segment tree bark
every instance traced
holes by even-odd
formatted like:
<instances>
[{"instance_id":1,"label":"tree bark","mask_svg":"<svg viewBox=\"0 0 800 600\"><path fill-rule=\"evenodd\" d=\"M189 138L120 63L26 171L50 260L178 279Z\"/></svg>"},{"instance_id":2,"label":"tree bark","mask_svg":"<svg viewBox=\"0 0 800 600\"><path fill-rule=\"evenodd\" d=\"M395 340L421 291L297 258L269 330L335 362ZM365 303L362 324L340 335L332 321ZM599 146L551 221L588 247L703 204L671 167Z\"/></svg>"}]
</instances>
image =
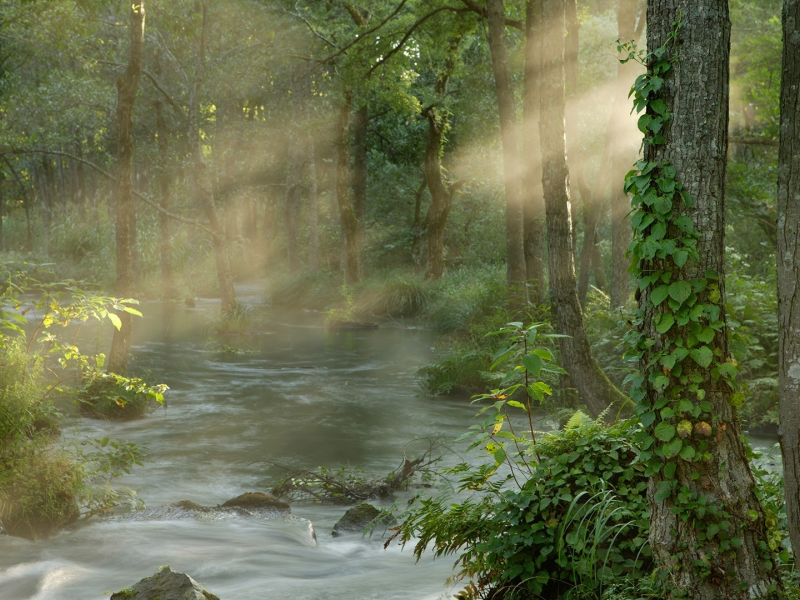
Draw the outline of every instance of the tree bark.
<instances>
[{"instance_id":1,"label":"tree bark","mask_svg":"<svg viewBox=\"0 0 800 600\"><path fill-rule=\"evenodd\" d=\"M131 292L133 260L133 236L132 225L133 205L132 186L134 142L133 137L133 110L141 74L145 18L145 6L143 0L138 4L131 5L130 16L130 40L129 61L124 75L117 78L117 105L116 114L117 136L116 193L116 267L117 273L116 294L123 298L129 297ZM121 311L118 313L121 323L120 329L114 331L108 363L108 371L124 375L127 371L128 360L131 338L132 321L129 313Z\"/></svg>"},{"instance_id":2,"label":"tree bark","mask_svg":"<svg viewBox=\"0 0 800 600\"><path fill-rule=\"evenodd\" d=\"M521 177L519 166L519 152L517 134L517 120L505 33L505 16L503 0L488 0L487 4L489 32L489 41L496 92L503 150L504 177L506 208L506 233L507 279L510 305L514 308L523 308L527 302L525 282L527 276L523 240L523 219Z\"/></svg>"},{"instance_id":3,"label":"tree bark","mask_svg":"<svg viewBox=\"0 0 800 600\"><path fill-rule=\"evenodd\" d=\"M222 313L230 315L238 306L230 268L224 225L218 214L207 165L204 157L200 129L200 98L205 77L205 55L208 23L207 4L202 1L202 24L198 50L195 59L195 83L191 94L190 115L190 138L192 146L194 187L197 202L209 223L209 228L212 232L212 244L214 249L216 270L218 279Z\"/></svg>"},{"instance_id":4,"label":"tree bark","mask_svg":"<svg viewBox=\"0 0 800 600\"><path fill-rule=\"evenodd\" d=\"M423 240L426 230L425 223L422 218L422 203L425 189L428 186L425 174L415 195L415 204L414 219L412 227L412 239L411 256L414 267L415 274L419 274L422 270L423 254Z\"/></svg>"},{"instance_id":5,"label":"tree bark","mask_svg":"<svg viewBox=\"0 0 800 600\"><path fill-rule=\"evenodd\" d=\"M627 249L631 240L631 226L625 219L630 209L629 199L621 184L627 171L631 168L632 158L628 148L624 146L625 135L617 135L612 150L611 224L612 234L612 272L610 290L610 306L613 310L623 305L628 301L630 294L630 276L628 269L630 262L627 257ZM634 62L624 64L618 63L615 104L612 110L613 128L617 132L622 131L629 117L628 94L633 78ZM636 0L620 0L617 14L619 39L623 42L633 39L635 35L636 13Z\"/></svg>"},{"instance_id":6,"label":"tree bark","mask_svg":"<svg viewBox=\"0 0 800 600\"><path fill-rule=\"evenodd\" d=\"M729 361L725 307L724 271L725 187L729 86L730 23L727 0L655 0L647 7L647 47L653 50L663 47L672 33L674 22L682 22L675 43L668 46L667 56L676 58L655 98L662 100L671 116L661 131L666 143L645 148L648 161L668 160L676 179L693 198L690 206L675 199L670 219L688 216L699 233L697 245L698 259L678 268L674 262L658 258L640 261L639 267L647 274L663 268L671 274L671 284L708 282L696 292L696 305L707 307L697 321L681 325L678 311L676 325L662 334L656 329L664 309L650 302L650 287L645 288L639 302L643 312L641 328L647 339L640 366L644 380L644 406L655 412L662 407L660 398L674 399L684 394L702 410L685 439L703 452L703 461L677 455L650 477L647 495L650 512L650 543L658 564L670 581L670 596L696 600L780 598L781 583L768 546L764 513L754 493L754 482L730 388L723 380L713 381L713 361ZM678 349L678 342L697 348L698 341L692 342L691 332L714 320L722 323L706 346L714 355L708 371L690 358L680 363L680 373L651 362L655 352ZM656 418L659 424L678 419L680 412L670 417L661 410ZM725 537L738 540L729 551L721 551L720 544ZM667 376L666 388L653 383L658 376ZM722 531L719 537L709 531L715 521ZM680 229L670 224L671 237L682 236ZM669 479L664 472L674 463L674 475ZM691 392L689 382L697 383L698 395ZM713 516L720 510L724 517Z\"/></svg>"},{"instance_id":7,"label":"tree bark","mask_svg":"<svg viewBox=\"0 0 800 600\"><path fill-rule=\"evenodd\" d=\"M335 189L341 224L345 275L345 279L348 284L353 284L359 282L359 271L360 254L358 246L358 221L354 206L349 194L349 183L350 165L348 145L350 116L350 109L352 102L352 95L346 91L338 107L338 115L336 121L335 142L337 154L336 159Z\"/></svg>"},{"instance_id":8,"label":"tree bark","mask_svg":"<svg viewBox=\"0 0 800 600\"><path fill-rule=\"evenodd\" d=\"M359 267L358 280L362 279L365 259L365 229L367 198L368 153L367 136L369 121L368 105L366 103L354 112L353 121L354 144L353 149L353 177L352 181L353 193L353 204L358 226L357 233L357 243L359 255Z\"/></svg>"},{"instance_id":9,"label":"tree bark","mask_svg":"<svg viewBox=\"0 0 800 600\"><path fill-rule=\"evenodd\" d=\"M424 161L425 175L425 181L431 196L431 200L426 219L428 243L428 252L425 279L440 279L444 269L444 231L451 207L452 193L443 180L442 175L440 156L446 124L445 117L432 107L425 115L429 124L429 132Z\"/></svg>"},{"instance_id":10,"label":"tree bark","mask_svg":"<svg viewBox=\"0 0 800 600\"><path fill-rule=\"evenodd\" d=\"M780 421L779 436L782 450L788 526L792 548L800 555L800 294L800 177L800 0L784 0L783 15L783 60L781 86L781 117L777 203L778 215L777 257L779 338L779 379Z\"/></svg>"},{"instance_id":11,"label":"tree bark","mask_svg":"<svg viewBox=\"0 0 800 600\"><path fill-rule=\"evenodd\" d=\"M572 385L576 388L580 399L594 416L598 416L609 406L620 408L627 403L627 398L615 388L598 365L591 352L577 295L572 246L572 232L569 209L569 175L567 166L564 115L564 0L543 0L543 22L547 24L543 40L540 129L542 161L542 181L546 211L550 288L551 299L559 333L568 337L559 338L561 365L569 374Z\"/></svg>"},{"instance_id":12,"label":"tree bark","mask_svg":"<svg viewBox=\"0 0 800 600\"><path fill-rule=\"evenodd\" d=\"M542 21L542 0L528 0L526 11L525 74L523 97L523 144L525 161L522 167L523 179L523 204L524 256L529 299L532 304L537 305L544 303L546 291L544 267L545 211L542 183L541 145L539 135L540 83L543 26Z\"/></svg>"}]
</instances>

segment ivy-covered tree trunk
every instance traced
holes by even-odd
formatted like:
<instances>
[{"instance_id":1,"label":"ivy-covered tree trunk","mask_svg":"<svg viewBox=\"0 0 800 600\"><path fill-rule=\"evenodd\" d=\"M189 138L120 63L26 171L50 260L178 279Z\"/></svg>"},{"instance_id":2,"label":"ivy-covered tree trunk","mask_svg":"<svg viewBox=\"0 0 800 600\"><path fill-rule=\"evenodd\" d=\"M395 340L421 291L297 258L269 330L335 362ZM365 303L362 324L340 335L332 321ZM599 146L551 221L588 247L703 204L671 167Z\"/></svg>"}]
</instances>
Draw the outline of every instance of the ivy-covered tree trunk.
<instances>
[{"instance_id":1,"label":"ivy-covered tree trunk","mask_svg":"<svg viewBox=\"0 0 800 600\"><path fill-rule=\"evenodd\" d=\"M542 18L542 0L529 0L526 9L525 74L523 97L523 136L524 160L522 164L523 198L524 257L530 302L536 305L542 304L545 300L546 287L544 277L544 244L545 234L544 217L545 211L543 194L541 184L541 146L539 136L539 106L540 102L539 81L541 69L542 37L543 33Z\"/></svg>"},{"instance_id":2,"label":"ivy-covered tree trunk","mask_svg":"<svg viewBox=\"0 0 800 600\"><path fill-rule=\"evenodd\" d=\"M543 22L547 24L543 40L540 128L542 163L542 180L546 214L548 245L548 259L551 301L559 333L567 337L559 338L561 365L568 373L572 384L577 390L580 399L595 417L612 405L621 408L628 400L606 377L592 354L584 325L583 315L578 301L572 247L572 230L569 209L569 176L566 159L566 147L564 117L565 104L564 55L564 0L543 0ZM612 419L616 409L612 408Z\"/></svg>"},{"instance_id":3,"label":"ivy-covered tree trunk","mask_svg":"<svg viewBox=\"0 0 800 600\"><path fill-rule=\"evenodd\" d=\"M509 300L512 306L518 308L524 306L527 300L525 281L527 276L523 243L523 221L521 175L519 167L519 155L516 111L505 34L505 13L502 0L487 0L489 34L489 41L496 91L503 150L504 179L506 206L506 234L507 280L509 291Z\"/></svg>"},{"instance_id":4,"label":"ivy-covered tree trunk","mask_svg":"<svg viewBox=\"0 0 800 600\"><path fill-rule=\"evenodd\" d=\"M764 513L754 493L754 484L735 407L744 399L736 387L736 367L728 352L724 281L724 206L728 116L730 27L727 0L659 0L648 4L648 75L637 79L634 98L645 134L645 156L625 184L632 193L634 242L631 248L641 293L636 344L642 374L635 376L633 394L644 428L640 441L649 480L647 497L650 510L650 544L665 580L667 596L698 600L780 598L780 581L767 534Z\"/></svg>"},{"instance_id":5,"label":"ivy-covered tree trunk","mask_svg":"<svg viewBox=\"0 0 800 600\"><path fill-rule=\"evenodd\" d=\"M796 555L800 554L800 295L800 181L800 0L784 0L783 17L783 63L781 85L781 124L779 149L777 255L779 337L779 384L780 422L779 435L782 450L786 498L787 518L791 543Z\"/></svg>"},{"instance_id":6,"label":"ivy-covered tree trunk","mask_svg":"<svg viewBox=\"0 0 800 600\"><path fill-rule=\"evenodd\" d=\"M610 200L611 204L612 268L610 290L610 307L614 309L624 305L628 300L630 293L630 276L628 269L630 263L626 255L631 238L631 228L626 216L630 209L629 199L620 184L630 167L630 158L628 150L624 145L625 135L617 135L611 150L611 163L612 183ZM632 81L633 64L618 63L615 97L615 104L612 109L612 126L615 131L621 131L628 117L628 97L629 85L625 84ZM634 38L636 18L636 0L620 0L617 13L618 29L618 38L622 42L627 42Z\"/></svg>"},{"instance_id":7,"label":"ivy-covered tree trunk","mask_svg":"<svg viewBox=\"0 0 800 600\"><path fill-rule=\"evenodd\" d=\"M191 96L190 113L190 138L192 146L194 187L197 202L208 220L215 256L215 262L221 301L221 311L226 314L232 313L238 305L231 273L224 225L218 212L204 154L200 131L200 97L205 78L205 57L208 22L207 6L204 1L200 7L202 11L202 21L199 45L195 59L195 81Z\"/></svg>"},{"instance_id":8,"label":"ivy-covered tree trunk","mask_svg":"<svg viewBox=\"0 0 800 600\"><path fill-rule=\"evenodd\" d=\"M124 75L117 78L117 120L116 211L116 235L117 277L115 293L125 299L131 295L133 261L133 237L132 224L133 206L132 185L134 144L133 139L133 109L141 75L145 17L145 7L143 0L138 4L131 5L130 16L130 40L129 61ZM120 328L114 331L108 363L108 371L123 375L127 372L128 358L131 340L132 319L129 313L120 310L118 315L121 322Z\"/></svg>"}]
</instances>

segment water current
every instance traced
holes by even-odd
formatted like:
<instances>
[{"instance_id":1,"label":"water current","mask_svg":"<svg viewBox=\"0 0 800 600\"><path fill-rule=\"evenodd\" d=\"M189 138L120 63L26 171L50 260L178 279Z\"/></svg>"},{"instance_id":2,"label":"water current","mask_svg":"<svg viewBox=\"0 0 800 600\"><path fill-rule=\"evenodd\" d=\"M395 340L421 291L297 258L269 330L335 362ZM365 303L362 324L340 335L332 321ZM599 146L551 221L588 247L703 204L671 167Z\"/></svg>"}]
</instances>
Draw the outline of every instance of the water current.
<instances>
[{"instance_id":1,"label":"water current","mask_svg":"<svg viewBox=\"0 0 800 600\"><path fill-rule=\"evenodd\" d=\"M112 438L147 445L150 455L146 464L118 482L135 490L151 509L185 499L212 507L249 490L268 492L280 474L264 460L307 469L356 465L373 477L385 474L399 465L407 442L439 435L452 440L465 430L475 410L462 399L430 398L421 393L414 376L418 366L430 359L435 336L423 330L389 325L373 331L328 332L321 314L274 310L263 333L210 342L205 329L219 302L199 300L196 308L158 303L143 304L143 319L136 319L133 343L134 368L171 387L166 407L141 420L123 423L79 419L81 435ZM299 599L450 599L455 590L444 583L452 571L452 559L414 561L411 551L354 535L332 538L331 529L344 512L344 507L301 502L292 504L293 519L248 517L232 515L175 518L156 511L85 520L49 539L34 542L0 535L0 600L100 600L167 565L193 576L223 600ZM421 454L427 443L418 440L406 447L407 454ZM220 343L247 349L242 353L219 352ZM107 351L105 336L94 334L99 351Z\"/></svg>"}]
</instances>

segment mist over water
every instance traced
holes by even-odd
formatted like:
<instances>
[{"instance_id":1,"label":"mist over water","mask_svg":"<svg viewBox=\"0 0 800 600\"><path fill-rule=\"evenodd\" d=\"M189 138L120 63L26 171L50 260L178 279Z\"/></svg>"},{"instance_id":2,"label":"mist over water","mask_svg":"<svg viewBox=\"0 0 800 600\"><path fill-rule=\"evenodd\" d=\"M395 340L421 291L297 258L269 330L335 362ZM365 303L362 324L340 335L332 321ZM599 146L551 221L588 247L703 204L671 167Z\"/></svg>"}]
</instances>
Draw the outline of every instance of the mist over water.
<instances>
[{"instance_id":1,"label":"mist over water","mask_svg":"<svg viewBox=\"0 0 800 600\"><path fill-rule=\"evenodd\" d=\"M352 536L332 538L330 531L347 507L294 502L291 518L167 514L158 507L184 499L211 507L247 491L269 491L281 473L264 460L301 468L360 466L368 476L382 476L400 464L403 453L420 455L427 447L427 441L407 442L440 434L451 440L463 432L475 411L464 399L430 398L421 395L414 376L418 366L430 359L434 336L425 330L393 328L335 334L324 329L321 314L275 310L265 333L210 341L203 331L218 302L200 300L196 309L158 303L146 303L134 329L134 369L170 386L167 407L142 420L125 423L79 420L81 434L146 444L150 452L148 463L117 483L135 489L148 506L149 511L82 522L50 539L33 542L8 536L0 536L0 597L4 600L102 599L105 592L128 588L163 565L189 574L224 600L264 598L332 599L371 598L421 599L449 598L454 590L444 583L452 571L452 559L414 561L410 548L403 552L395 545L384 551L381 541ZM238 354L216 352L221 343L249 350Z\"/></svg>"}]
</instances>

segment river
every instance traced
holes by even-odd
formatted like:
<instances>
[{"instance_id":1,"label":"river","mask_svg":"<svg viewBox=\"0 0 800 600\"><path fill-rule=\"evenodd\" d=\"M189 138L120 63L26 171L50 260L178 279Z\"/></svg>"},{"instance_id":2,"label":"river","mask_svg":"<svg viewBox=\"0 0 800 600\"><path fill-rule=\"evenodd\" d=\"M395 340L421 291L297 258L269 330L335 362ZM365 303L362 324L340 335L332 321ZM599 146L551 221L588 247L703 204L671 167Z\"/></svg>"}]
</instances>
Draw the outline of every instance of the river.
<instances>
[{"instance_id":1,"label":"river","mask_svg":"<svg viewBox=\"0 0 800 600\"><path fill-rule=\"evenodd\" d=\"M104 436L146 445L151 455L145 465L117 482L135 490L151 509L185 499L212 506L250 490L267 492L280 474L264 460L307 469L356 465L373 477L385 474L399 465L407 442L441 435L451 440L464 431L475 411L464 399L425 397L414 380L417 367L430 359L435 336L423 330L390 325L374 331L327 332L322 314L273 310L268 325L260 334L211 341L204 331L219 302L199 300L196 308L155 302L143 304L144 318L136 319L132 351L136 370L170 386L167 406L143 419L124 423L78 419L81 435ZM384 550L381 542L354 535L332 538L331 530L346 508L301 501L292 505L293 520L234 516L169 518L154 512L85 520L51 538L35 542L0 535L0 600L99 600L154 573L162 564L191 575L223 600L291 599L447 599L458 589L445 584L452 571L452 558L415 562L410 547ZM417 441L406 448L409 455L423 452L426 443ZM248 350L240 353L218 352L221 343ZM310 536L309 524L313 524L317 541Z\"/></svg>"}]
</instances>

